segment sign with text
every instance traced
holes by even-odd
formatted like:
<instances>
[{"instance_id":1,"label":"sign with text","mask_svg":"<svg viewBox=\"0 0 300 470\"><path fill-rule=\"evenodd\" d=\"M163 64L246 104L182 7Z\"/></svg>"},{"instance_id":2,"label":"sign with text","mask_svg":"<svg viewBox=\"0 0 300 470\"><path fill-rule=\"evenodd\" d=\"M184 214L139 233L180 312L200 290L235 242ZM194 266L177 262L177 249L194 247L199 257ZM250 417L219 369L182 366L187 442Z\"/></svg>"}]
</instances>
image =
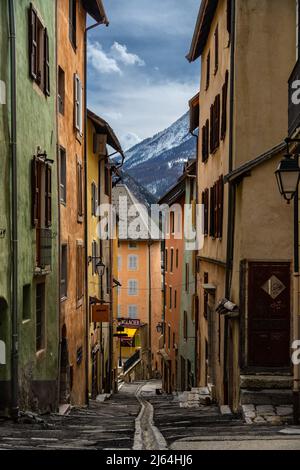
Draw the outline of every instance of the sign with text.
<instances>
[{"instance_id":1,"label":"sign with text","mask_svg":"<svg viewBox=\"0 0 300 470\"><path fill-rule=\"evenodd\" d=\"M139 328L141 323L139 319L135 319L127 318L125 319L118 319L118 325L121 326L128 328Z\"/></svg>"},{"instance_id":2,"label":"sign with text","mask_svg":"<svg viewBox=\"0 0 300 470\"><path fill-rule=\"evenodd\" d=\"M109 316L109 306L106 304L94 304L92 307L92 322L97 322L99 323L108 322L110 321Z\"/></svg>"}]
</instances>

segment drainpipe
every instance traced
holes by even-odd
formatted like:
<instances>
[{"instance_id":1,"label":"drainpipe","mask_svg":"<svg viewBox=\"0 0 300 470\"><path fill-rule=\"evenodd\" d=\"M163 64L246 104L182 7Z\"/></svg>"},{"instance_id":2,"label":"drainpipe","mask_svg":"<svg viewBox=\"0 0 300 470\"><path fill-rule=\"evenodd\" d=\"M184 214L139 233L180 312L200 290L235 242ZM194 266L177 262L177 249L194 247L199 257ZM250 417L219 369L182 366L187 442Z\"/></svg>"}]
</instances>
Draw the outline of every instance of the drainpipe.
<instances>
[{"instance_id":1,"label":"drainpipe","mask_svg":"<svg viewBox=\"0 0 300 470\"><path fill-rule=\"evenodd\" d=\"M86 375L86 404L89 404L89 359L89 296L87 295L88 289L88 271L86 267L88 258L88 249L87 242L88 238L87 209L87 190L85 190L84 203L85 208L84 227L85 249L84 247L86 261L85 266L85 279L86 293L85 297L86 311L86 335L85 339L86 353L85 369ZM90 26L85 29L84 36L84 114L85 112L84 121L84 167L85 189L87 189L87 36L89 31L103 24L103 22L97 22ZM108 26L108 23L105 24Z\"/></svg>"},{"instance_id":2,"label":"drainpipe","mask_svg":"<svg viewBox=\"0 0 300 470\"><path fill-rule=\"evenodd\" d=\"M299 230L298 226L299 222L299 191L297 190L294 200L294 264L293 287L293 307L294 311L293 320L293 327L295 341L300 339L300 328L299 305L299 288L300 286L299 279ZM294 424L299 424L300 419L300 365L295 363L294 368L293 395L293 410Z\"/></svg>"},{"instance_id":3,"label":"drainpipe","mask_svg":"<svg viewBox=\"0 0 300 470\"><path fill-rule=\"evenodd\" d=\"M152 243L150 238L148 244L148 286L149 290L148 297L148 305L149 303L148 310L148 323L149 327L148 336L148 367L149 379L153 378L152 377L152 346L151 348L152 334L151 328L152 326L152 294L151 289L152 291L151 272L151 247Z\"/></svg>"},{"instance_id":4,"label":"drainpipe","mask_svg":"<svg viewBox=\"0 0 300 470\"><path fill-rule=\"evenodd\" d=\"M227 238L226 267L225 294L226 298L230 299L231 293L232 270L234 246L234 234L235 212L235 188L231 182L229 182L228 195L228 215ZM231 44L230 63L230 108L229 139L229 165L228 172L231 173L233 169L233 131L234 109L234 86L235 64L235 22L236 4L235 0L232 0L231 25L231 36L230 40ZM228 319L225 318L224 331L224 383L227 384L228 372L227 356L228 346L227 344L228 340Z\"/></svg>"},{"instance_id":5,"label":"drainpipe","mask_svg":"<svg viewBox=\"0 0 300 470\"><path fill-rule=\"evenodd\" d=\"M15 23L14 0L8 0L9 20L10 63L11 69L11 136L10 141L12 168L12 345L11 368L11 415L14 420L18 419L19 412L18 397L18 308L18 212L17 214L18 206L17 201L18 197L17 164L17 124L16 115L17 111L16 106L16 40Z\"/></svg>"}]
</instances>

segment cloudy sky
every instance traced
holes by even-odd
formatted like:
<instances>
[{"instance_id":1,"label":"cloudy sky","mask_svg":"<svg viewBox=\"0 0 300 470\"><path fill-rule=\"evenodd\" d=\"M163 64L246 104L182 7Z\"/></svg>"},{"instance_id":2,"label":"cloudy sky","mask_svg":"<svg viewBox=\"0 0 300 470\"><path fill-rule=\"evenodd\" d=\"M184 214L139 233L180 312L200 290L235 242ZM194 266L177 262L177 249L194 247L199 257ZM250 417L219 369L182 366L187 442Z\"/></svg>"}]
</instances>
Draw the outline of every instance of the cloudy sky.
<instances>
[{"instance_id":1,"label":"cloudy sky","mask_svg":"<svg viewBox=\"0 0 300 470\"><path fill-rule=\"evenodd\" d=\"M109 122L117 133L125 149L167 127L188 110L188 101L197 91L199 80L199 61L190 65L185 57L189 49L190 44L199 7L200 0L103 0L110 23L108 28L101 26L89 32L88 53L89 78L88 83L88 107Z\"/></svg>"}]
</instances>

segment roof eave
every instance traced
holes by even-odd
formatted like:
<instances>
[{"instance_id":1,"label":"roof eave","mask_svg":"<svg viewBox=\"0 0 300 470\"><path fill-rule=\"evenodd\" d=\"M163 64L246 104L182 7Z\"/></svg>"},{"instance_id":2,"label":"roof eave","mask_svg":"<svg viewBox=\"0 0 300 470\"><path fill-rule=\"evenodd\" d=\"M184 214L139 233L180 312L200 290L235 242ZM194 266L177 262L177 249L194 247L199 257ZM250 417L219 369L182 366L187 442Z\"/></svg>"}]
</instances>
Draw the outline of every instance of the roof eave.
<instances>
[{"instance_id":1,"label":"roof eave","mask_svg":"<svg viewBox=\"0 0 300 470\"><path fill-rule=\"evenodd\" d=\"M187 59L190 63L193 62L200 57L202 53L208 37L212 20L215 14L216 9L218 4L218 0L202 0L199 11L189 52L186 56Z\"/></svg>"}]
</instances>

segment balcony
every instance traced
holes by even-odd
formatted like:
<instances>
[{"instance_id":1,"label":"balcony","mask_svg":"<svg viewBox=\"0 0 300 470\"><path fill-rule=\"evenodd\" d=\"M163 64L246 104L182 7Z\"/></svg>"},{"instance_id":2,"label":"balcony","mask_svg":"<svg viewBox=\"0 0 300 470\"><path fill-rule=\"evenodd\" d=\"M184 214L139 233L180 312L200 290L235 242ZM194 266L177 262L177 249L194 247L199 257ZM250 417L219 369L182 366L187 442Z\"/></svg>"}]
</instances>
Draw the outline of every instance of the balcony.
<instances>
[{"instance_id":1,"label":"balcony","mask_svg":"<svg viewBox=\"0 0 300 470\"><path fill-rule=\"evenodd\" d=\"M300 60L298 60L289 79L288 83L289 89L288 96L289 94L288 109L288 132L290 137L292 137L296 130L296 129L300 127ZM299 81L299 83L296 82Z\"/></svg>"},{"instance_id":2,"label":"balcony","mask_svg":"<svg viewBox=\"0 0 300 470\"><path fill-rule=\"evenodd\" d=\"M36 271L50 271L52 262L52 239L53 237L52 230L48 228L37 228L36 231Z\"/></svg>"}]
</instances>

